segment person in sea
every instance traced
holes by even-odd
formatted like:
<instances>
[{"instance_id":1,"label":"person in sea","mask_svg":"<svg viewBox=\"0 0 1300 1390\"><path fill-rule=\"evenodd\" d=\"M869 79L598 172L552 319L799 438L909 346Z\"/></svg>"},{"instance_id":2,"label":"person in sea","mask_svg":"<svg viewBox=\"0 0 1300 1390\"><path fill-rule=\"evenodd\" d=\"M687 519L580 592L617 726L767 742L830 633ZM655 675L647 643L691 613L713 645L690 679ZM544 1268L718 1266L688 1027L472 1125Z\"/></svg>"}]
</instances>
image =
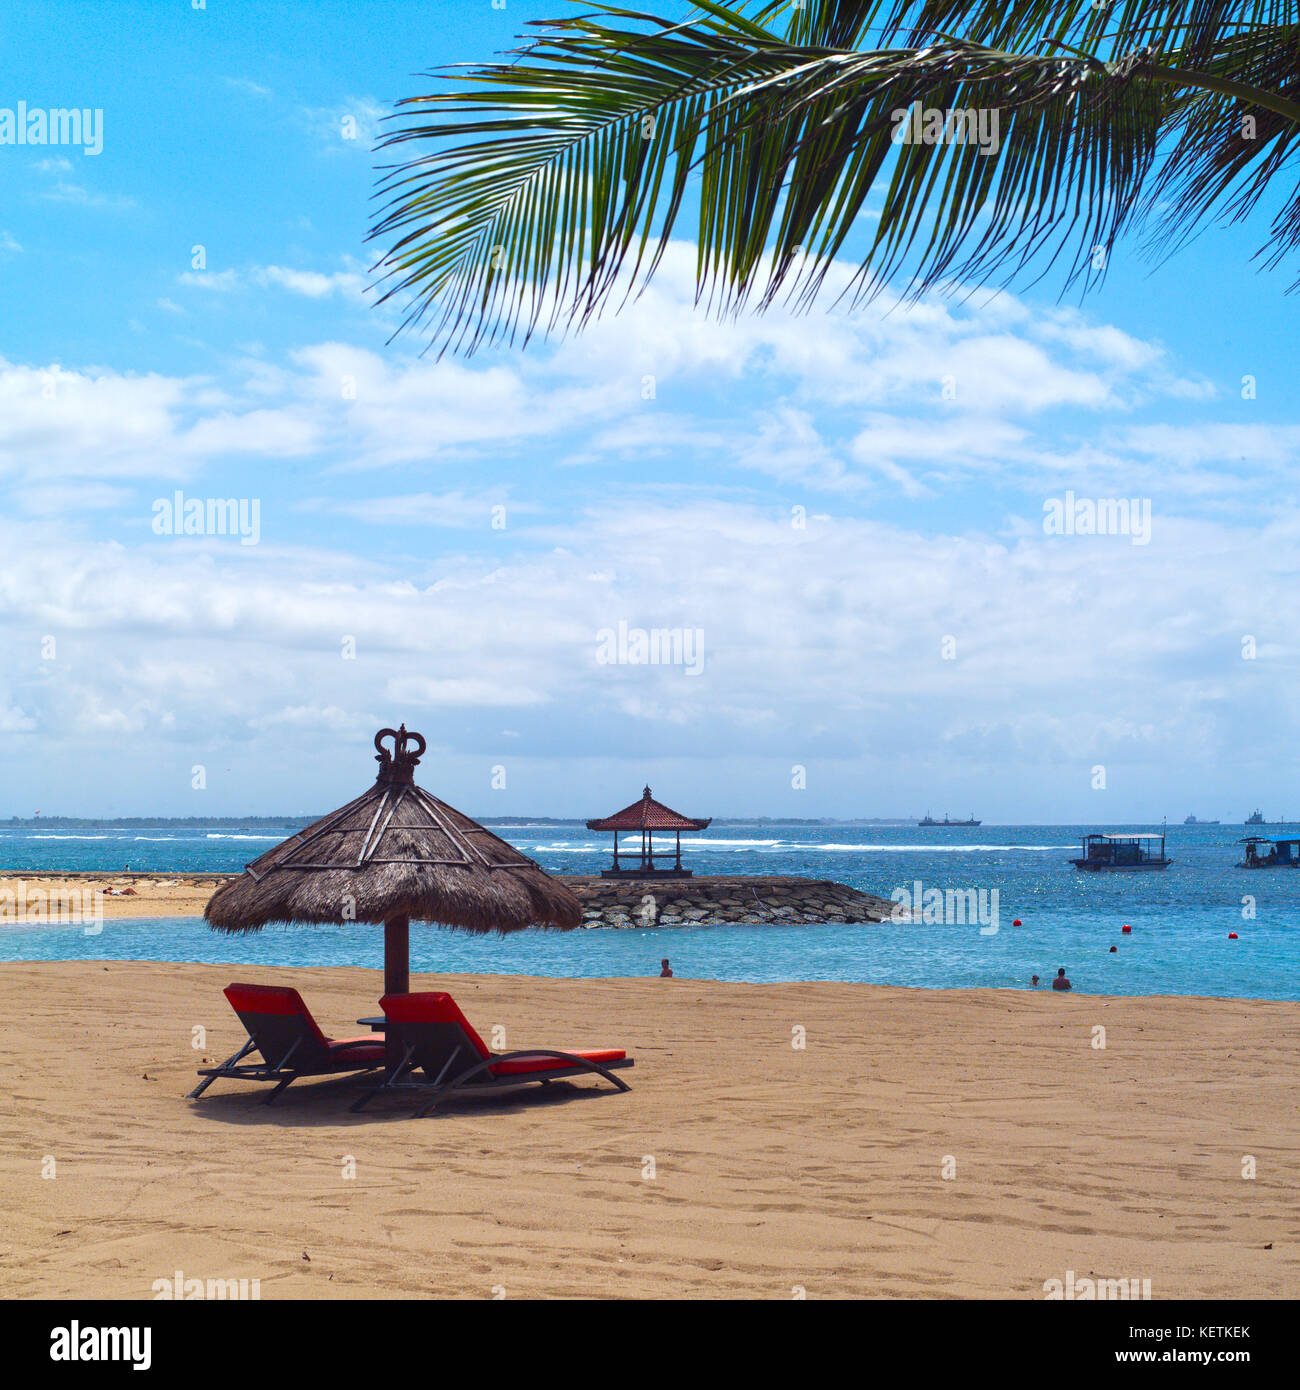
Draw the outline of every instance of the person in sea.
<instances>
[{"instance_id":1,"label":"person in sea","mask_svg":"<svg viewBox=\"0 0 1300 1390\"><path fill-rule=\"evenodd\" d=\"M1031 985L1036 988L1039 984L1040 980L1038 975L1034 974L1031 978Z\"/></svg>"},{"instance_id":2,"label":"person in sea","mask_svg":"<svg viewBox=\"0 0 1300 1390\"><path fill-rule=\"evenodd\" d=\"M660 978L673 978L673 972L670 966L669 958L662 958L661 965Z\"/></svg>"},{"instance_id":3,"label":"person in sea","mask_svg":"<svg viewBox=\"0 0 1300 1390\"><path fill-rule=\"evenodd\" d=\"M1060 966L1057 976L1052 980L1052 986L1053 990L1068 991L1072 989L1071 981L1066 977L1065 968Z\"/></svg>"}]
</instances>

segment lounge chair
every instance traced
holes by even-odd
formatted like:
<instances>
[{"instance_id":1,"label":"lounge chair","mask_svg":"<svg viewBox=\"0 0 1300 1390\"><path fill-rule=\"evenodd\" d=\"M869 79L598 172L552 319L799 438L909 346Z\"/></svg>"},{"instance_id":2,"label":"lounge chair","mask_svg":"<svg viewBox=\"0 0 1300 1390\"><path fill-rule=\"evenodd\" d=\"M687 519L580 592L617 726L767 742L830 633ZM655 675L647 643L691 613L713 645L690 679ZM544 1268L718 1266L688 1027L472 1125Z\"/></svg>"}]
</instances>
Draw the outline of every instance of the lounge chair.
<instances>
[{"instance_id":1,"label":"lounge chair","mask_svg":"<svg viewBox=\"0 0 1300 1390\"><path fill-rule=\"evenodd\" d=\"M454 1093L500 1090L532 1082L543 1083L586 1074L599 1074L623 1092L631 1089L612 1070L634 1066L633 1059L617 1049L579 1049L566 1051L531 1049L496 1055L490 1051L448 993L434 992L383 996L381 1000L388 1038L396 1038L402 1053L401 1062L350 1107L357 1112L380 1092L414 1090L428 1098L417 1114L422 1117Z\"/></svg>"},{"instance_id":2,"label":"lounge chair","mask_svg":"<svg viewBox=\"0 0 1300 1390\"><path fill-rule=\"evenodd\" d=\"M216 1078L278 1082L264 1102L270 1104L291 1082L300 1077L376 1070L385 1064L384 1038L374 1035L333 1041L323 1034L298 992L292 988L234 983L223 991L250 1036L244 1046L218 1067L198 1069L204 1079L186 1098L197 1099ZM261 1054L261 1062L242 1061L254 1048Z\"/></svg>"}]
</instances>

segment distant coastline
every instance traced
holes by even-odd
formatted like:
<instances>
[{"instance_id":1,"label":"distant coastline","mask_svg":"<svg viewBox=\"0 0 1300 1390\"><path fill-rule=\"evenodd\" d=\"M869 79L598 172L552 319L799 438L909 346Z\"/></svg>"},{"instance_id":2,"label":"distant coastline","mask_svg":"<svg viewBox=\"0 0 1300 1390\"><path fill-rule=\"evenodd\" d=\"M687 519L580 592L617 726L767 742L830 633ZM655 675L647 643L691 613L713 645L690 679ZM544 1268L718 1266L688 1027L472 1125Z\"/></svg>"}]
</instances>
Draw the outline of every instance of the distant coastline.
<instances>
[{"instance_id":1,"label":"distant coastline","mask_svg":"<svg viewBox=\"0 0 1300 1390\"><path fill-rule=\"evenodd\" d=\"M266 826L285 827L304 827L321 818L325 812L310 815L262 816L217 816L104 818L59 816L15 817L0 819L0 828L33 829L48 826L67 828L115 827L126 828L204 825L237 828ZM713 825L762 825L769 824L823 826L852 825L908 825L914 823L914 817L832 818L809 818L755 816L751 817L713 817ZM551 825L562 826L585 826L583 817L513 816L483 816L474 817L482 824L505 826Z\"/></svg>"}]
</instances>

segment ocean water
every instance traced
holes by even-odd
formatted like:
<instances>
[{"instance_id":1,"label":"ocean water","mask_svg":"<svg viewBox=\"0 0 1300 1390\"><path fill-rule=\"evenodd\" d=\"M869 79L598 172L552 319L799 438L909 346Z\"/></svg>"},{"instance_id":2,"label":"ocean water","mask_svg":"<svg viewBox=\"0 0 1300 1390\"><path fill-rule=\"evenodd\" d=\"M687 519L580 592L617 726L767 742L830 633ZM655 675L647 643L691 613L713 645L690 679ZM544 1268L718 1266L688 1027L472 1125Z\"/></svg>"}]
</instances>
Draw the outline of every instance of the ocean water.
<instances>
[{"instance_id":1,"label":"ocean water","mask_svg":"<svg viewBox=\"0 0 1300 1390\"><path fill-rule=\"evenodd\" d=\"M1029 987L1033 973L1047 983L1063 965L1078 992L1133 995L1166 994L1300 999L1300 870L1239 871L1241 825L1169 827L1167 850L1174 863L1162 873L1079 874L1068 862L1086 832L1158 829L1151 826L985 826L969 829L761 824L720 826L683 840L684 858L697 873L784 874L834 879L887 898L897 889L983 890L990 917L996 890L997 924L899 923L781 927L731 925L565 932L532 931L482 938L415 923L411 934L412 970L580 977L657 975L660 957L668 956L678 977L757 981L827 979L922 987ZM240 938L221 937L198 920L109 920L96 935L77 925L0 925L0 960L157 959L231 964L382 966L382 934L372 927L278 927ZM93 827L84 830L0 828L0 865L11 872L41 868L163 871L235 871L297 828ZM552 873L594 872L608 865L609 839L577 826L536 825L495 829Z\"/></svg>"}]
</instances>

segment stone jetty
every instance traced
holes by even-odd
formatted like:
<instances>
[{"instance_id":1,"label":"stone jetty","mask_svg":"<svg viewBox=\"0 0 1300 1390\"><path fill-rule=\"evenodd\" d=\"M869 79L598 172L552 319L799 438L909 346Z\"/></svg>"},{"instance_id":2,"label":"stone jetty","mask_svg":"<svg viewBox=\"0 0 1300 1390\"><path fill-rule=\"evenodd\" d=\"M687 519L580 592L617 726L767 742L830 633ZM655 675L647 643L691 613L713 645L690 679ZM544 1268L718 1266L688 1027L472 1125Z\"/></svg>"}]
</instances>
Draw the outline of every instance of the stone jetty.
<instances>
[{"instance_id":1,"label":"stone jetty","mask_svg":"<svg viewBox=\"0 0 1300 1390\"><path fill-rule=\"evenodd\" d=\"M833 881L773 876L713 875L676 879L604 879L597 875L555 875L582 901L584 928L626 928L723 923L769 924L774 925L878 922L890 918L892 902Z\"/></svg>"}]
</instances>

